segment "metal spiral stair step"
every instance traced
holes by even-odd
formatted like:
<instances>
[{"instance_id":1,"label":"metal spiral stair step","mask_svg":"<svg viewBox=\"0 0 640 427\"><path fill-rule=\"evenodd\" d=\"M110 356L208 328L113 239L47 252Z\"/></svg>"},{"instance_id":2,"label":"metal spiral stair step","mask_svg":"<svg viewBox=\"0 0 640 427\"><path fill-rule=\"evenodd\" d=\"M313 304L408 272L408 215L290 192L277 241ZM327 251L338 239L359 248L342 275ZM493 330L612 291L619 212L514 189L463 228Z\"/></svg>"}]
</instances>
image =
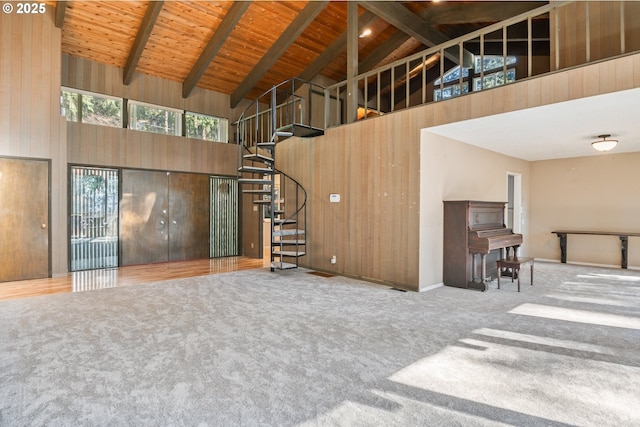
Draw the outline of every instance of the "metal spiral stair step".
<instances>
[{"instance_id":1,"label":"metal spiral stair step","mask_svg":"<svg viewBox=\"0 0 640 427\"><path fill-rule=\"evenodd\" d=\"M269 195L271 194L271 190L269 189L254 189L250 190L243 190L242 192L245 194L252 194L261 195L259 194L265 195Z\"/></svg>"},{"instance_id":2,"label":"metal spiral stair step","mask_svg":"<svg viewBox=\"0 0 640 427\"><path fill-rule=\"evenodd\" d=\"M271 269L277 269L281 270L292 269L299 267L295 264L290 263L273 261L272 263L271 261Z\"/></svg>"},{"instance_id":3,"label":"metal spiral stair step","mask_svg":"<svg viewBox=\"0 0 640 427\"><path fill-rule=\"evenodd\" d=\"M240 178L239 180L238 178L238 183L242 184L261 185L272 185L273 181L269 179L257 178Z\"/></svg>"},{"instance_id":4,"label":"metal spiral stair step","mask_svg":"<svg viewBox=\"0 0 640 427\"><path fill-rule=\"evenodd\" d=\"M306 245L306 241L304 240L281 240L277 241L273 241L272 246L302 246Z\"/></svg>"},{"instance_id":5,"label":"metal spiral stair step","mask_svg":"<svg viewBox=\"0 0 640 427\"><path fill-rule=\"evenodd\" d=\"M243 166L238 169L239 172L256 173L260 173L265 174L274 172L272 168L263 167L247 166Z\"/></svg>"},{"instance_id":6,"label":"metal spiral stair step","mask_svg":"<svg viewBox=\"0 0 640 427\"><path fill-rule=\"evenodd\" d=\"M274 225L281 225L296 224L297 222L297 220L291 219L275 219L274 221Z\"/></svg>"},{"instance_id":7,"label":"metal spiral stair step","mask_svg":"<svg viewBox=\"0 0 640 427\"><path fill-rule=\"evenodd\" d=\"M300 235L305 234L305 230L295 229L282 229L280 230L274 230L273 235L274 237L289 236Z\"/></svg>"},{"instance_id":8,"label":"metal spiral stair step","mask_svg":"<svg viewBox=\"0 0 640 427\"><path fill-rule=\"evenodd\" d=\"M300 257L306 255L306 253L302 251L287 251L273 250L272 253L275 256L297 257Z\"/></svg>"},{"instance_id":9,"label":"metal spiral stair step","mask_svg":"<svg viewBox=\"0 0 640 427\"><path fill-rule=\"evenodd\" d=\"M244 159L251 161L258 161L266 163L273 163L274 159L270 157L266 156L262 154L257 154L253 153L255 154L248 154L243 156Z\"/></svg>"}]
</instances>

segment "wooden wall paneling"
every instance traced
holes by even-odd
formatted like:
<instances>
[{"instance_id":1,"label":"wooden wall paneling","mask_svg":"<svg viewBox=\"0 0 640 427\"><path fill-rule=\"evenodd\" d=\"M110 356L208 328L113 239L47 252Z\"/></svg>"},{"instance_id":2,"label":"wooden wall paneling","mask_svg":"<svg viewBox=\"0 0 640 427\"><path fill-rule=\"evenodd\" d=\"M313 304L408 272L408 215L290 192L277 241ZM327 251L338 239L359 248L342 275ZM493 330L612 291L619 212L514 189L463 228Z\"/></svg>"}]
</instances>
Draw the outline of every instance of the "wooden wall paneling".
<instances>
[{"instance_id":1,"label":"wooden wall paneling","mask_svg":"<svg viewBox=\"0 0 640 427\"><path fill-rule=\"evenodd\" d=\"M632 57L625 57L617 62L614 73L615 91L623 90L626 88L633 87L633 61Z\"/></svg>"},{"instance_id":2,"label":"wooden wall paneling","mask_svg":"<svg viewBox=\"0 0 640 427\"><path fill-rule=\"evenodd\" d=\"M567 68L585 63L588 55L591 62L616 55L621 53L620 39L621 35L620 16L620 10L621 6L619 1L592 1L588 2L577 2L558 8L558 21L562 28L558 35L558 39L560 47L560 68ZM625 33L632 34L626 27L627 25L636 26L635 34L638 34L637 27L637 19L633 19L640 11L638 3L626 1L624 5ZM554 30L555 20L555 13L551 13L551 47L552 69L555 69L555 46L556 34ZM626 52L632 52L640 48L640 40L625 38ZM587 51L587 20L589 23L590 43Z\"/></svg>"},{"instance_id":3,"label":"wooden wall paneling","mask_svg":"<svg viewBox=\"0 0 640 427\"><path fill-rule=\"evenodd\" d=\"M414 255L420 252L420 240L421 236L420 227L420 197L421 193L420 180L420 174L421 150L420 145L421 137L418 136L415 143L411 145L407 144L405 151L405 155L408 159L407 175L406 178L408 183L407 188L407 233L408 237L406 243L406 271L407 275L405 283L410 284L419 283L420 259ZM416 119L418 115L414 112L411 116L412 120L407 127L415 130L419 136L423 127ZM416 232L414 224L418 224L418 232Z\"/></svg>"},{"instance_id":4,"label":"wooden wall paneling","mask_svg":"<svg viewBox=\"0 0 640 427\"><path fill-rule=\"evenodd\" d=\"M630 59L633 63L633 82L631 87L640 87L640 55L635 55Z\"/></svg>"},{"instance_id":5,"label":"wooden wall paneling","mask_svg":"<svg viewBox=\"0 0 640 427\"><path fill-rule=\"evenodd\" d=\"M364 179L368 180L368 195L370 207L370 217L365 230L366 236L362 243L367 247L364 260L367 266L366 277L381 278L381 263L371 263L371 260L382 259L389 256L388 246L384 241L385 227L380 225L394 219L385 216L384 208L386 204L385 196L387 179L383 173L384 169L383 165L384 159L383 150L390 142L386 137L380 142L377 137L378 132L383 132L379 122L372 127L365 127L361 145L370 155L363 157L369 169Z\"/></svg>"},{"instance_id":6,"label":"wooden wall paneling","mask_svg":"<svg viewBox=\"0 0 640 427\"><path fill-rule=\"evenodd\" d=\"M372 163L373 159L371 153L375 151L377 145L372 141L365 145L362 140L354 140L349 145L334 143L339 150L332 150L335 157L332 161L341 164L340 171L335 173L336 184L343 182L345 187L341 191L341 203L344 203L344 216L332 218L332 227L340 230L336 232L345 237L340 240L336 240L336 246L341 246L338 256L339 271L354 275L359 274L373 277L372 272L365 269L368 264L364 260L371 257L375 247L367 245L368 229L376 212L376 206L370 185L370 171L377 169ZM356 126L362 131L367 126L359 122ZM352 251L348 249L353 246L361 248L361 251Z\"/></svg>"},{"instance_id":7,"label":"wooden wall paneling","mask_svg":"<svg viewBox=\"0 0 640 427\"><path fill-rule=\"evenodd\" d=\"M0 52L5 57L10 59L0 61L0 99L4 100L0 105L0 153L10 153L10 116L11 94L14 89L11 81L13 60L11 46L12 39L11 35L13 31L11 22L7 16L0 16Z\"/></svg>"},{"instance_id":8,"label":"wooden wall paneling","mask_svg":"<svg viewBox=\"0 0 640 427\"><path fill-rule=\"evenodd\" d=\"M229 104L229 95L196 88L186 100L182 98L180 82L168 80L157 77L139 73L135 73L131 84L127 86L122 84L123 69L111 65L96 63L85 59L63 54L64 67L65 71L63 85L68 87L91 91L124 98L175 108L232 119L234 116Z\"/></svg>"},{"instance_id":9,"label":"wooden wall paneling","mask_svg":"<svg viewBox=\"0 0 640 427\"><path fill-rule=\"evenodd\" d=\"M251 195L240 193L241 195L239 202L241 228L240 232L241 240L241 251L244 256L256 258L261 256L261 247L263 242L261 237L262 227L261 225L262 217L258 206L253 204ZM243 191L241 186L240 191Z\"/></svg>"},{"instance_id":10,"label":"wooden wall paneling","mask_svg":"<svg viewBox=\"0 0 640 427\"><path fill-rule=\"evenodd\" d=\"M382 138L378 138L378 143L382 144L382 179L384 183L380 200L381 205L382 223L386 222L385 218L389 220L391 227L381 227L380 236L377 240L379 245L386 241L396 241L394 251L388 251L386 247L384 251L379 251L380 261L380 277L385 281L395 281L399 283L404 283L403 259L406 255L403 249L409 235L402 234L403 222L401 203L401 192L403 185L400 176L401 167L408 167L400 163L399 154L407 140L403 135L410 130L401 127L401 117L391 117L387 122L387 129L382 134Z\"/></svg>"},{"instance_id":11,"label":"wooden wall paneling","mask_svg":"<svg viewBox=\"0 0 640 427\"><path fill-rule=\"evenodd\" d=\"M599 86L599 93L609 93L615 91L617 85L615 79L617 64L609 61L605 61L598 64L601 71L600 73Z\"/></svg>"},{"instance_id":12,"label":"wooden wall paneling","mask_svg":"<svg viewBox=\"0 0 640 427\"><path fill-rule=\"evenodd\" d=\"M53 25L53 8L48 8L45 14L32 15L0 14L0 93L2 97L0 124L0 155L45 159L51 159L52 214L51 225L51 243L54 248L66 248L66 201L61 202L66 196L66 143L64 138L65 132L59 119L60 67L60 56L55 53L60 51L60 30ZM66 271L66 250L57 252L52 261L52 273L56 274Z\"/></svg>"},{"instance_id":13,"label":"wooden wall paneling","mask_svg":"<svg viewBox=\"0 0 640 427\"><path fill-rule=\"evenodd\" d=\"M136 162L144 169L153 169L154 163L154 156L157 144L156 145L156 140L159 144L159 141L165 138L157 137L154 138L155 134L148 134L139 140L138 146L140 154L139 162Z\"/></svg>"},{"instance_id":14,"label":"wooden wall paneling","mask_svg":"<svg viewBox=\"0 0 640 427\"><path fill-rule=\"evenodd\" d=\"M411 160L412 156L411 153L415 153L413 157L418 158L419 149L419 145L404 144L400 144L395 164L396 172L398 176L399 190L400 235L406 236L401 247L400 256L398 261L401 263L401 269L406 273L402 279L402 283L411 283L411 281L417 279L417 275L409 274L413 267L411 264L412 259L411 254L419 250L418 241L412 238L416 233L412 233L410 229L411 224L417 224L413 212L410 202L412 198L409 190L411 186L411 176L416 169L416 164L412 164ZM403 131L408 128L412 133L420 134L420 130L414 126L410 126L409 116L406 116L398 131ZM419 140L419 136L414 136L411 138L406 138L406 140ZM413 189L418 194L419 186Z\"/></svg>"},{"instance_id":15,"label":"wooden wall paneling","mask_svg":"<svg viewBox=\"0 0 640 427\"><path fill-rule=\"evenodd\" d=\"M624 11L625 43L625 52L632 52L640 50L640 20L638 20L636 16L640 16L640 2L632 2L628 1L624 3Z\"/></svg>"}]
</instances>

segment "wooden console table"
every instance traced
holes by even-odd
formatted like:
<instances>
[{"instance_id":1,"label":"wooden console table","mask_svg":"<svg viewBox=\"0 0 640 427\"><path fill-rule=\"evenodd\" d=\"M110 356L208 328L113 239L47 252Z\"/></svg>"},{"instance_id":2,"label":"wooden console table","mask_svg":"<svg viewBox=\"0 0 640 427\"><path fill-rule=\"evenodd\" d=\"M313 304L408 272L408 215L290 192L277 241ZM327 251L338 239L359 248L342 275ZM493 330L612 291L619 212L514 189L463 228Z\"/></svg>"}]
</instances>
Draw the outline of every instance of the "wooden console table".
<instances>
[{"instance_id":1,"label":"wooden console table","mask_svg":"<svg viewBox=\"0 0 640 427\"><path fill-rule=\"evenodd\" d=\"M621 241L621 269L627 269L628 237L640 237L640 232L614 232L592 231L559 230L551 232L556 234L560 238L561 260L562 263L566 263L567 245L567 235L570 234L595 235L614 236L618 236Z\"/></svg>"}]
</instances>

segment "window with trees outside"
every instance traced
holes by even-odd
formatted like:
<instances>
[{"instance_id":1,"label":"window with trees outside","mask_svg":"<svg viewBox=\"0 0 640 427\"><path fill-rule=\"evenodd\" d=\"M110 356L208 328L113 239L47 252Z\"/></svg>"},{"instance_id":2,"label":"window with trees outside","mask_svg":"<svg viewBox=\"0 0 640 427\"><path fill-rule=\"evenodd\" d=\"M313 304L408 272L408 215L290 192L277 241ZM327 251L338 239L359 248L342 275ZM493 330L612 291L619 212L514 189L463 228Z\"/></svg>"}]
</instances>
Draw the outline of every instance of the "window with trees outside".
<instances>
[{"instance_id":1,"label":"window with trees outside","mask_svg":"<svg viewBox=\"0 0 640 427\"><path fill-rule=\"evenodd\" d=\"M127 100L128 118L128 128L136 130L157 133L179 136L216 142L228 142L229 124L229 119L211 116L132 100ZM69 121L123 128L123 99L76 89L61 87L61 113Z\"/></svg>"},{"instance_id":2,"label":"window with trees outside","mask_svg":"<svg viewBox=\"0 0 640 427\"><path fill-rule=\"evenodd\" d=\"M66 117L67 121L71 121L115 127L122 127L122 99L73 89L62 88L61 101L63 112Z\"/></svg>"},{"instance_id":3,"label":"window with trees outside","mask_svg":"<svg viewBox=\"0 0 640 427\"><path fill-rule=\"evenodd\" d=\"M507 69L505 79L504 66L505 62L504 57L493 55L486 55L482 57L478 55L475 59L474 73L479 77L473 77L473 90L478 91L513 82L516 80L516 69L513 67L518 59L514 56L507 56L506 61ZM455 97L469 92L469 70L456 66L444 74L442 79L443 83L443 89L438 88L441 84L441 79L439 78L434 81L434 101L438 101ZM460 75L462 72L462 84L460 84ZM479 76L482 71L484 73L482 78Z\"/></svg>"},{"instance_id":4,"label":"window with trees outside","mask_svg":"<svg viewBox=\"0 0 640 427\"><path fill-rule=\"evenodd\" d=\"M172 135L182 136L182 117L183 111L150 104L141 103L136 101L128 101L129 123L129 128L135 130Z\"/></svg>"},{"instance_id":5,"label":"window with trees outside","mask_svg":"<svg viewBox=\"0 0 640 427\"><path fill-rule=\"evenodd\" d=\"M186 127L186 136L189 138L203 139L204 140L218 142L228 142L228 119L221 118L200 114L189 112L187 112L185 117Z\"/></svg>"}]
</instances>

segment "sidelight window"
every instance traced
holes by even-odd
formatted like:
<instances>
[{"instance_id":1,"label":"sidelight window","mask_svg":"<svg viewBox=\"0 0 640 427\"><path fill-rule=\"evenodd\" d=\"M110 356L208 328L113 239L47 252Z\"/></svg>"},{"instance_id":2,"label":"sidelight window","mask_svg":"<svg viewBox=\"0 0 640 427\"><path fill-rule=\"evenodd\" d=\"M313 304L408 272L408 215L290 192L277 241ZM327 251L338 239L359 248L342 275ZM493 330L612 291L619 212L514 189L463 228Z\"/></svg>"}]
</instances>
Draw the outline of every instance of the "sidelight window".
<instances>
[{"instance_id":1,"label":"sidelight window","mask_svg":"<svg viewBox=\"0 0 640 427\"><path fill-rule=\"evenodd\" d=\"M70 251L70 270L75 271L118 266L118 210L119 202L118 179L118 171L114 169L79 167L72 167L70 174L71 185L70 204Z\"/></svg>"}]
</instances>

